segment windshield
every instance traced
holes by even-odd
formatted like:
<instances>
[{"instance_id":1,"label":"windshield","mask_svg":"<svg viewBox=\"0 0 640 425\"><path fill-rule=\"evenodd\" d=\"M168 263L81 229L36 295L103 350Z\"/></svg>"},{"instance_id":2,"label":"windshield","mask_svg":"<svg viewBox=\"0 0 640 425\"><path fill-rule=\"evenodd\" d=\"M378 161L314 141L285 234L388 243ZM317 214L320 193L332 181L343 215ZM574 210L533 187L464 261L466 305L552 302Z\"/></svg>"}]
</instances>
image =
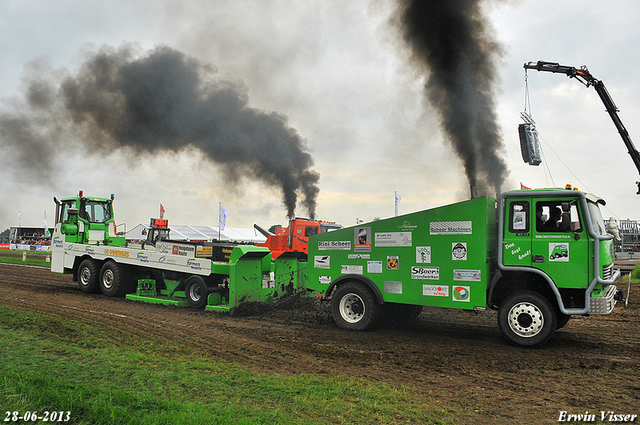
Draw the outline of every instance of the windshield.
<instances>
[{"instance_id":1,"label":"windshield","mask_svg":"<svg viewBox=\"0 0 640 425\"><path fill-rule=\"evenodd\" d=\"M110 207L110 202L87 200L82 202L82 207L80 212L80 216L88 221L92 223L104 223L111 218Z\"/></svg>"},{"instance_id":2,"label":"windshield","mask_svg":"<svg viewBox=\"0 0 640 425\"><path fill-rule=\"evenodd\" d=\"M589 201L588 204L591 221L594 232L598 235L602 236L607 234L604 225L604 221L602 217L601 212L597 204Z\"/></svg>"},{"instance_id":3,"label":"windshield","mask_svg":"<svg viewBox=\"0 0 640 425\"><path fill-rule=\"evenodd\" d=\"M343 228L343 226L336 224L321 223L321 227L320 232L322 233L326 233L331 231L338 230Z\"/></svg>"}]
</instances>

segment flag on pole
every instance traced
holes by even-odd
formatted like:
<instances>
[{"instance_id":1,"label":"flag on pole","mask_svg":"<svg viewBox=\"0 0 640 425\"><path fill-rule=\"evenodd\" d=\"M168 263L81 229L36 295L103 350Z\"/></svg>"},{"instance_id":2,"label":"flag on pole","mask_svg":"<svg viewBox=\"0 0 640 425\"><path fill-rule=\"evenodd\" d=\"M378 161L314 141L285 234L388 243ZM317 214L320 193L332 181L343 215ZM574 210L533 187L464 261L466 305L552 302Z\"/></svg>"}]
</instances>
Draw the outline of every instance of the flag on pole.
<instances>
[{"instance_id":1,"label":"flag on pole","mask_svg":"<svg viewBox=\"0 0 640 425\"><path fill-rule=\"evenodd\" d=\"M401 202L401 197L398 193L394 191L395 197L395 216L397 217L399 214L398 208L399 204L400 200Z\"/></svg>"},{"instance_id":2,"label":"flag on pole","mask_svg":"<svg viewBox=\"0 0 640 425\"><path fill-rule=\"evenodd\" d=\"M46 210L44 213L44 219L45 235L43 236L48 237L50 236L50 234L49 229L46 220Z\"/></svg>"},{"instance_id":3,"label":"flag on pole","mask_svg":"<svg viewBox=\"0 0 640 425\"><path fill-rule=\"evenodd\" d=\"M163 205L161 203L160 205L160 219L164 219L165 209Z\"/></svg>"},{"instance_id":4,"label":"flag on pole","mask_svg":"<svg viewBox=\"0 0 640 425\"><path fill-rule=\"evenodd\" d=\"M521 190L531 190L531 188L526 186L521 183L523 182L520 182Z\"/></svg>"},{"instance_id":5,"label":"flag on pole","mask_svg":"<svg viewBox=\"0 0 640 425\"><path fill-rule=\"evenodd\" d=\"M226 223L226 217L230 215L230 214L222 204L220 202L219 207L220 207L219 214L219 230L224 230Z\"/></svg>"}]
</instances>

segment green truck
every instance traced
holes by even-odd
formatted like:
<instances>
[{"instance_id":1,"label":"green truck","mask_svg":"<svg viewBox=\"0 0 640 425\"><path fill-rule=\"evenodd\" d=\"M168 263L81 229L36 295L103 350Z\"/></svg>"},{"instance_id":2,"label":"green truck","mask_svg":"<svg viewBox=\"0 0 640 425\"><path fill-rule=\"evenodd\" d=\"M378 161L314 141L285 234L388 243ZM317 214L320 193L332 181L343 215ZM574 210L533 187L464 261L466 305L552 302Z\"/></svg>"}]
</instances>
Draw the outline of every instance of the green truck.
<instances>
[{"instance_id":1,"label":"green truck","mask_svg":"<svg viewBox=\"0 0 640 425\"><path fill-rule=\"evenodd\" d=\"M387 319L415 320L424 306L451 308L472 311L496 310L499 329L511 343L526 347L541 346L574 315L609 314L622 294L613 283L620 273L614 270L613 237L605 232L599 206L604 200L579 191L560 189L510 191L495 198L480 197L440 207L311 236L307 253L287 252L273 260L269 248L216 242L171 241L168 237L167 222L152 220L148 240L134 244L118 234L113 215L113 199L78 196L57 201L58 209L52 244L52 272L71 273L84 292L102 292L109 296L124 296L133 300L176 305L189 305L206 310L232 313L243 304L254 302L273 302L294 293L321 294L331 299L331 310L336 324L345 329L359 331L369 330ZM562 212L560 221L552 222L558 209Z\"/></svg>"},{"instance_id":2,"label":"green truck","mask_svg":"<svg viewBox=\"0 0 640 425\"><path fill-rule=\"evenodd\" d=\"M310 240L306 287L331 297L332 314L337 324L346 329L367 331L389 316L407 320L417 316L424 305L475 311L496 308L499 328L509 341L521 346L533 347L543 344L574 315L609 314L621 296L613 283L620 273L613 270L614 256L612 236L606 233L599 208L602 199L578 191L558 189L512 191L501 195L498 201L490 197L478 198L315 236ZM552 231L544 220L556 207L562 211L561 220Z\"/></svg>"}]
</instances>

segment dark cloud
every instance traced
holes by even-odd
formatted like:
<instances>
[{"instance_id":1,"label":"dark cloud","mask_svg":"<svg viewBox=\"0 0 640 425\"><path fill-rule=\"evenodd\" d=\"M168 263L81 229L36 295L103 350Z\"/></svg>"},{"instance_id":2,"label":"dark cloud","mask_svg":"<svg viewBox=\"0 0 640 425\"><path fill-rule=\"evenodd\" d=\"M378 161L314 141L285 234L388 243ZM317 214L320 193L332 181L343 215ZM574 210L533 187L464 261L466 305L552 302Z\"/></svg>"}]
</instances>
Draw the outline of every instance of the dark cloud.
<instances>
[{"instance_id":1,"label":"dark cloud","mask_svg":"<svg viewBox=\"0 0 640 425\"><path fill-rule=\"evenodd\" d=\"M411 48L413 61L427 73L426 94L431 104L439 113L442 126L457 155L461 158L470 184L477 185L481 194L496 194L509 173L505 162L500 155L504 149L495 111L494 91L497 81L496 63L501 54L501 48L492 38L489 27L480 10L480 0L398 0L400 6L399 19L404 38Z\"/></svg>"},{"instance_id":2,"label":"dark cloud","mask_svg":"<svg viewBox=\"0 0 640 425\"><path fill-rule=\"evenodd\" d=\"M25 96L30 111L21 115L19 120L10 120L8 115L0 117L0 132L3 144L21 152L36 145L45 148L51 144L35 135L34 129L52 123L52 116L62 117L80 133L87 152L112 152L117 149L139 156L167 152L178 152L194 147L203 152L207 159L221 167L227 180L235 184L241 177L256 178L268 185L281 188L288 215L293 217L299 192L302 196L301 202L313 218L315 213L319 174L312 169L313 160L301 135L287 124L287 116L250 107L246 88L242 82L216 78L216 71L214 67L169 47L161 47L139 54L131 45L118 48L104 47L86 58L77 74L65 77L57 87L32 75ZM45 123L35 118L46 109L55 110ZM40 166L47 170L47 161L39 161Z\"/></svg>"}]
</instances>

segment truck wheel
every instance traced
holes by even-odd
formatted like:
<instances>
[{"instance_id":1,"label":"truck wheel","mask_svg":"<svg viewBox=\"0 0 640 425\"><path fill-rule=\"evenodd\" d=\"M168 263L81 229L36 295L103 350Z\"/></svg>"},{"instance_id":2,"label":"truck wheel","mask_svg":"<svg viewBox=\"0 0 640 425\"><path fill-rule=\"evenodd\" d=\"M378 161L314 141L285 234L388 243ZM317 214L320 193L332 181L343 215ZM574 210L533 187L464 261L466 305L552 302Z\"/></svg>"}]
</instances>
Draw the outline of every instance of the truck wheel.
<instances>
[{"instance_id":1,"label":"truck wheel","mask_svg":"<svg viewBox=\"0 0 640 425\"><path fill-rule=\"evenodd\" d=\"M555 331L557 322L555 310L543 295L530 291L522 291L510 295L501 303L498 313L498 325L501 331L509 341L519 346L531 348L542 345L550 339Z\"/></svg>"},{"instance_id":2,"label":"truck wheel","mask_svg":"<svg viewBox=\"0 0 640 425\"><path fill-rule=\"evenodd\" d=\"M375 327L378 323L381 311L381 307L378 303L373 293L363 284L359 282L348 282L338 287L332 296L331 307L334 320L342 329L361 331L369 330Z\"/></svg>"},{"instance_id":3,"label":"truck wheel","mask_svg":"<svg viewBox=\"0 0 640 425\"><path fill-rule=\"evenodd\" d=\"M103 294L110 297L120 297L124 296L129 288L126 274L126 270L124 266L109 259L103 266L100 272L100 288Z\"/></svg>"},{"instance_id":4,"label":"truck wheel","mask_svg":"<svg viewBox=\"0 0 640 425\"><path fill-rule=\"evenodd\" d=\"M382 307L383 314L387 318L394 321L411 321L416 319L421 314L423 307L420 305L415 305L392 303L385 303Z\"/></svg>"},{"instance_id":5,"label":"truck wheel","mask_svg":"<svg viewBox=\"0 0 640 425\"><path fill-rule=\"evenodd\" d=\"M186 298L190 305L199 309L203 309L207 305L208 292L207 287L203 279L199 276L191 276L187 281L185 288L185 294Z\"/></svg>"},{"instance_id":6,"label":"truck wheel","mask_svg":"<svg viewBox=\"0 0 640 425\"><path fill-rule=\"evenodd\" d=\"M84 259L80 264L78 271L78 280L79 286L81 291L85 293L95 293L99 292L99 271L98 264L95 260L91 259Z\"/></svg>"}]
</instances>

